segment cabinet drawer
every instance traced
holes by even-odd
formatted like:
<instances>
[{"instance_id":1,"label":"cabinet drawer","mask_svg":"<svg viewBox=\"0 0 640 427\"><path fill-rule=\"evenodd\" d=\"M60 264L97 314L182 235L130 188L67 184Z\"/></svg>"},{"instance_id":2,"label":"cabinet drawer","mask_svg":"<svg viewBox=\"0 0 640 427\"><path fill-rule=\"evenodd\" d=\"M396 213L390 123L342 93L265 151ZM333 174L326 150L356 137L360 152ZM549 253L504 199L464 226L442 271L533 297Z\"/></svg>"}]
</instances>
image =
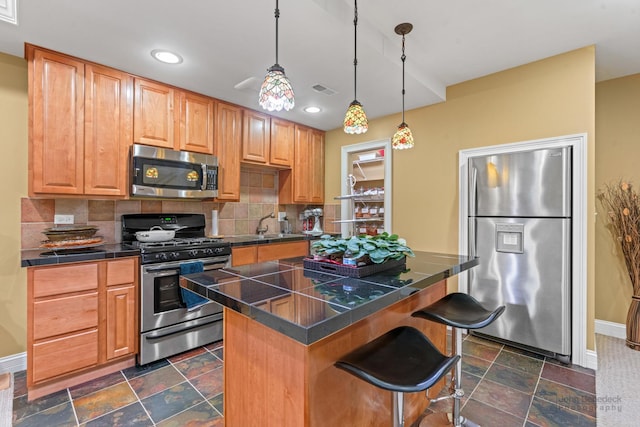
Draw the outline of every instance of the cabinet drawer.
<instances>
[{"instance_id":1,"label":"cabinet drawer","mask_svg":"<svg viewBox=\"0 0 640 427\"><path fill-rule=\"evenodd\" d=\"M98 334L97 329L72 336L40 343L33 346L33 382L39 382L60 375L91 366L96 365L98 361Z\"/></svg>"},{"instance_id":2,"label":"cabinet drawer","mask_svg":"<svg viewBox=\"0 0 640 427\"><path fill-rule=\"evenodd\" d=\"M255 263L257 262L257 246L245 246L243 247L236 247L232 248L232 265L237 266Z\"/></svg>"},{"instance_id":3,"label":"cabinet drawer","mask_svg":"<svg viewBox=\"0 0 640 427\"><path fill-rule=\"evenodd\" d=\"M33 316L33 334L34 340L39 340L45 338L90 328L98 326L98 295L96 291L90 294L70 296L35 302Z\"/></svg>"},{"instance_id":4,"label":"cabinet drawer","mask_svg":"<svg viewBox=\"0 0 640 427\"><path fill-rule=\"evenodd\" d=\"M263 262L273 260L304 256L309 254L309 245L308 241L295 241L297 242L285 243L274 243L258 246L257 262Z\"/></svg>"},{"instance_id":5,"label":"cabinet drawer","mask_svg":"<svg viewBox=\"0 0 640 427\"><path fill-rule=\"evenodd\" d=\"M133 283L135 281L136 267L136 261L133 257L120 260L112 261L107 261L107 286Z\"/></svg>"},{"instance_id":6,"label":"cabinet drawer","mask_svg":"<svg viewBox=\"0 0 640 427\"><path fill-rule=\"evenodd\" d=\"M98 264L93 263L87 264L76 264L64 266L35 268L33 272L33 285L34 297L36 298L65 293L83 291L97 289L98 285Z\"/></svg>"}]
</instances>

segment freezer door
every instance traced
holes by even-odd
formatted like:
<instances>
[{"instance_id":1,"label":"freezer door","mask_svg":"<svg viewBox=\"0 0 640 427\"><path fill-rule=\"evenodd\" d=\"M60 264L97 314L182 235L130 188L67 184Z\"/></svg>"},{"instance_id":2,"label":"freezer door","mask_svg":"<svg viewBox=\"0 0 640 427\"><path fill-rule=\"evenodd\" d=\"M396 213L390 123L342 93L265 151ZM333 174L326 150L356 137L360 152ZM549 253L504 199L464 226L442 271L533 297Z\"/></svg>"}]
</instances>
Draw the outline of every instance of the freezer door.
<instances>
[{"instance_id":1,"label":"freezer door","mask_svg":"<svg viewBox=\"0 0 640 427\"><path fill-rule=\"evenodd\" d=\"M484 334L562 355L571 355L571 325L570 240L571 220L562 218L470 218L470 252L479 258L479 265L469 271L469 293L488 307L507 305L504 314L491 325L478 331Z\"/></svg>"},{"instance_id":2,"label":"freezer door","mask_svg":"<svg viewBox=\"0 0 640 427\"><path fill-rule=\"evenodd\" d=\"M469 158L469 198L470 216L540 217L571 217L571 147L556 148Z\"/></svg>"}]
</instances>

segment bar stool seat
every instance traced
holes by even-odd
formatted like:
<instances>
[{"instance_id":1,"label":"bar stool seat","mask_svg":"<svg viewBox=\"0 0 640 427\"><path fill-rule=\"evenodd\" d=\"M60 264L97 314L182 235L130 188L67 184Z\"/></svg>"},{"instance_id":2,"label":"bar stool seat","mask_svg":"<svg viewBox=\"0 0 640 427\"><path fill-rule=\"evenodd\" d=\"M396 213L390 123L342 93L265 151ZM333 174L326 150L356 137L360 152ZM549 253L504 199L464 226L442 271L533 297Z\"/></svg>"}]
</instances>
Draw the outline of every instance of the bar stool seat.
<instances>
[{"instance_id":1,"label":"bar stool seat","mask_svg":"<svg viewBox=\"0 0 640 427\"><path fill-rule=\"evenodd\" d=\"M413 313L412 316L430 320L456 328L471 329L477 329L482 328L490 324L504 312L506 306L501 306L494 310L487 310L473 297L464 293L451 293L427 307Z\"/></svg>"},{"instance_id":2,"label":"bar stool seat","mask_svg":"<svg viewBox=\"0 0 640 427\"><path fill-rule=\"evenodd\" d=\"M334 365L371 384L394 393L393 406L393 426L404 426L402 411L403 399L403 393L424 391L431 387L449 371L450 371L459 359L459 355L447 356L443 355L420 330L407 326L401 326L389 331L381 336L349 353L336 362Z\"/></svg>"},{"instance_id":3,"label":"bar stool seat","mask_svg":"<svg viewBox=\"0 0 640 427\"><path fill-rule=\"evenodd\" d=\"M462 329L479 329L489 325L497 319L505 311L505 306L500 306L493 310L489 310L484 307L473 297L464 293L451 293L430 305L413 313L412 316L425 319L453 327L454 336L452 340L452 354L459 356L459 360L456 362L451 385L451 395L431 400L436 401L452 397L454 401L452 414L448 418L453 426L458 427L464 426L471 427L478 426L474 422L461 416L461 400L464 395L461 383L462 369ZM433 414L422 419L421 426L431 423L430 418L439 419L441 414Z\"/></svg>"}]
</instances>

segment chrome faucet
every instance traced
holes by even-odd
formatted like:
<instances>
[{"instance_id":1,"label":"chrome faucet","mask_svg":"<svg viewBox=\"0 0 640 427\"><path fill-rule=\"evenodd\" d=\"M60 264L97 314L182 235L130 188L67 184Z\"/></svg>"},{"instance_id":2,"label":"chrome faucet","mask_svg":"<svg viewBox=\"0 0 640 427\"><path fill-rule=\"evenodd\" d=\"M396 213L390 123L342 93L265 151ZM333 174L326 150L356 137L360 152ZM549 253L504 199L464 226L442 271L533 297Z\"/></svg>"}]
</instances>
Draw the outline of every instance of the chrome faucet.
<instances>
[{"instance_id":1,"label":"chrome faucet","mask_svg":"<svg viewBox=\"0 0 640 427\"><path fill-rule=\"evenodd\" d=\"M266 225L263 229L262 225L263 221L268 218L275 218L275 216L274 212L271 213L263 217L259 220L259 223L256 229L256 234L261 235L261 236L268 231L268 225Z\"/></svg>"}]
</instances>

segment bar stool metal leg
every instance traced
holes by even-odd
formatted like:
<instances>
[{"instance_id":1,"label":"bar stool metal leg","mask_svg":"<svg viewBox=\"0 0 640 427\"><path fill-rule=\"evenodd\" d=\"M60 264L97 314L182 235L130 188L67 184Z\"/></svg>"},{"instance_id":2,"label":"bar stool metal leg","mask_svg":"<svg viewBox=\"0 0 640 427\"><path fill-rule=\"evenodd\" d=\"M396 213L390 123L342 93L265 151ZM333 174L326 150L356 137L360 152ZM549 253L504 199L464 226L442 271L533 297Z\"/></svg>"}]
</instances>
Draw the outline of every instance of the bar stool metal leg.
<instances>
[{"instance_id":1,"label":"bar stool metal leg","mask_svg":"<svg viewBox=\"0 0 640 427\"><path fill-rule=\"evenodd\" d=\"M392 396L393 400L392 412L393 420L393 427L404 427L404 415L403 411L404 401L404 393L396 391L394 391Z\"/></svg>"},{"instance_id":2,"label":"bar stool metal leg","mask_svg":"<svg viewBox=\"0 0 640 427\"><path fill-rule=\"evenodd\" d=\"M479 427L477 424L461 416L461 400L464 396L461 382L462 372L462 329L478 329L489 325L504 312L506 306L501 306L492 311L486 309L476 300L468 294L458 293L451 293L427 307L413 313L412 316L422 318L446 325L452 328L452 353L458 357L454 370L454 376L452 380L452 388L450 396L432 399L433 402L453 397L453 409L450 420L451 424L455 427L465 426L470 427ZM421 426L425 425L429 421L425 418Z\"/></svg>"}]
</instances>

